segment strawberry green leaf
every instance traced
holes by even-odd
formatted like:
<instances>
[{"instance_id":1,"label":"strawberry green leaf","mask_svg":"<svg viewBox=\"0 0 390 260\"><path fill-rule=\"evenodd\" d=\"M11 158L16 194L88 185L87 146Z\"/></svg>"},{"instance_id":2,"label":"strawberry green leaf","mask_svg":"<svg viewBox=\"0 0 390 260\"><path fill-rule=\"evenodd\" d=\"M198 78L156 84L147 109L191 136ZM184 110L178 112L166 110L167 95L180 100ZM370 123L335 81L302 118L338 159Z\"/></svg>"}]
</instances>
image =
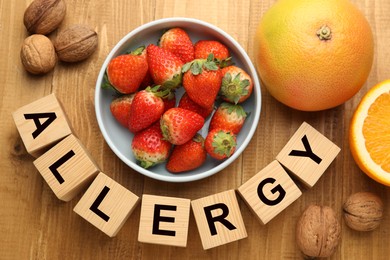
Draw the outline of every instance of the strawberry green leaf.
<instances>
[{"instance_id":1,"label":"strawberry green leaf","mask_svg":"<svg viewBox=\"0 0 390 260\"><path fill-rule=\"evenodd\" d=\"M168 80L167 79L164 83L163 81L162 88L165 89L174 89L179 87L182 82L182 73L177 73L179 74L174 75L172 79Z\"/></svg>"},{"instance_id":2,"label":"strawberry green leaf","mask_svg":"<svg viewBox=\"0 0 390 260\"><path fill-rule=\"evenodd\" d=\"M182 68L182 72L184 73L188 71L190 68L193 62L189 62L185 64L184 64Z\"/></svg>"},{"instance_id":3,"label":"strawberry green leaf","mask_svg":"<svg viewBox=\"0 0 390 260\"><path fill-rule=\"evenodd\" d=\"M191 68L191 72L193 75L197 75L201 73L202 73L203 69L202 70L202 65L200 61L196 61L192 64Z\"/></svg>"},{"instance_id":4,"label":"strawberry green leaf","mask_svg":"<svg viewBox=\"0 0 390 260\"><path fill-rule=\"evenodd\" d=\"M140 55L141 55L145 48L145 46L141 46L136 49L135 50L126 52L126 54L130 54L135 56Z\"/></svg>"},{"instance_id":5,"label":"strawberry green leaf","mask_svg":"<svg viewBox=\"0 0 390 260\"><path fill-rule=\"evenodd\" d=\"M111 83L110 82L108 78L107 72L106 71L103 78L103 82L101 86L104 89L109 89L113 88L115 89Z\"/></svg>"},{"instance_id":6,"label":"strawberry green leaf","mask_svg":"<svg viewBox=\"0 0 390 260\"><path fill-rule=\"evenodd\" d=\"M220 60L222 59L216 59L216 61L215 61L217 65L221 68L224 68L235 64L234 63L232 60L232 57L229 57L225 59Z\"/></svg>"}]
</instances>

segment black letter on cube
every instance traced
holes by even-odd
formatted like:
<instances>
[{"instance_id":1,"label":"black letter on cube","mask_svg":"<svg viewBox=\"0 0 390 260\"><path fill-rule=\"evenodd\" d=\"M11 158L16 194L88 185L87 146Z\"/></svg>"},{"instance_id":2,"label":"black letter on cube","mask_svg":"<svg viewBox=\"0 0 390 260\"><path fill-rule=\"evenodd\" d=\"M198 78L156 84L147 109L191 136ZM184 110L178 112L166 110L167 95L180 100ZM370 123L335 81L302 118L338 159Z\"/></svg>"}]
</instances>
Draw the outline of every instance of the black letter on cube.
<instances>
[{"instance_id":1,"label":"black letter on cube","mask_svg":"<svg viewBox=\"0 0 390 260\"><path fill-rule=\"evenodd\" d=\"M98 208L101 203L105 197L108 193L110 189L109 187L105 186L96 199L92 205L91 204L90 210L92 211L105 221L108 222L108 220L111 218L99 209Z\"/></svg>"},{"instance_id":2,"label":"black letter on cube","mask_svg":"<svg viewBox=\"0 0 390 260\"><path fill-rule=\"evenodd\" d=\"M74 156L75 154L73 150L71 150L63 156L50 166L49 167L50 170L53 174L60 184L62 184L64 181L63 177L61 176L57 169L66 162Z\"/></svg>"},{"instance_id":3,"label":"black letter on cube","mask_svg":"<svg viewBox=\"0 0 390 260\"><path fill-rule=\"evenodd\" d=\"M271 191L274 195L277 192L279 192L279 196L275 199L274 200L270 200L264 196L263 189L266 184L273 184L276 180L272 178L266 178L259 184L257 189L257 193L261 201L265 204L269 206L273 206L276 205L281 202L284 198L286 194L286 191L282 188L283 187L279 184L272 189Z\"/></svg>"},{"instance_id":4,"label":"black letter on cube","mask_svg":"<svg viewBox=\"0 0 390 260\"><path fill-rule=\"evenodd\" d=\"M320 164L322 160L322 159L315 154L313 152L311 148L306 135L304 135L301 140L304 146L305 150L305 151L296 150L292 150L289 155L292 156L304 157L308 157L318 164Z\"/></svg>"},{"instance_id":5,"label":"black letter on cube","mask_svg":"<svg viewBox=\"0 0 390 260\"><path fill-rule=\"evenodd\" d=\"M236 227L230 222L225 218L229 215L229 210L226 204L220 203L216 203L218 204L211 205L204 208L204 210L209 227L212 236L216 235L217 231L215 226L215 222L219 222L222 224L231 231L232 230L236 229ZM222 214L218 216L213 217L211 213L212 210L217 210L215 209L220 209L222 210Z\"/></svg>"},{"instance_id":6,"label":"black letter on cube","mask_svg":"<svg viewBox=\"0 0 390 260\"><path fill-rule=\"evenodd\" d=\"M163 210L175 211L177 210L177 206L169 205L163 205L155 204L154 210L153 225L152 234L156 235L175 236L177 232L170 230L162 230L158 227L160 222L165 222L174 223L175 219L176 218L170 217L164 217L160 215L162 209Z\"/></svg>"},{"instance_id":7,"label":"black letter on cube","mask_svg":"<svg viewBox=\"0 0 390 260\"><path fill-rule=\"evenodd\" d=\"M28 114L24 114L25 119L33 119L35 124L37 128L36 129L32 134L33 138L34 139L39 136L39 134L43 132L57 117L55 113L54 112L51 112L47 113L40 113ZM40 118L47 118L42 125L40 122Z\"/></svg>"}]
</instances>

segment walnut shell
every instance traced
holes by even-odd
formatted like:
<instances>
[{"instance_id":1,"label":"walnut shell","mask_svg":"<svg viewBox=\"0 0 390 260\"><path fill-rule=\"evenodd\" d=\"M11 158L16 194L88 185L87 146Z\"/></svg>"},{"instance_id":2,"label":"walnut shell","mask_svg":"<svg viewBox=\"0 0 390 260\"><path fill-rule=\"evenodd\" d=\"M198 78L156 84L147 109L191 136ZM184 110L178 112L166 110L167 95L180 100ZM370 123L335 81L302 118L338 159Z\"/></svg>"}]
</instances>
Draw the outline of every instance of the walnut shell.
<instances>
[{"instance_id":1,"label":"walnut shell","mask_svg":"<svg viewBox=\"0 0 390 260\"><path fill-rule=\"evenodd\" d=\"M296 238L297 244L304 255L311 257L329 257L335 252L340 240L341 227L332 208L325 206L310 205L303 213L298 221L296 229Z\"/></svg>"},{"instance_id":2,"label":"walnut shell","mask_svg":"<svg viewBox=\"0 0 390 260\"><path fill-rule=\"evenodd\" d=\"M33 74L43 74L48 72L54 68L56 64L57 59L54 47L50 39L43 35L38 34L34 34L26 38L22 46L20 56L21 56L21 60L26 70Z\"/></svg>"},{"instance_id":3,"label":"walnut shell","mask_svg":"<svg viewBox=\"0 0 390 260\"><path fill-rule=\"evenodd\" d=\"M59 33L56 39L55 38L54 45L58 56L61 61L70 62L77 62L83 60L87 58L96 50L98 43L98 39L97 34L95 31L84 25L75 25L68 28Z\"/></svg>"},{"instance_id":4,"label":"walnut shell","mask_svg":"<svg viewBox=\"0 0 390 260\"><path fill-rule=\"evenodd\" d=\"M24 14L24 24L26 28L30 33L34 34L48 34L56 29L64 19L66 12L66 6L64 0L35 0L29 5Z\"/></svg>"},{"instance_id":5,"label":"walnut shell","mask_svg":"<svg viewBox=\"0 0 390 260\"><path fill-rule=\"evenodd\" d=\"M368 192L357 192L359 193L352 194L346 201L343 206L344 214L344 218L347 225L351 228L358 231L369 231L373 230L379 226L383 217L383 203L381 199L376 195L372 193Z\"/></svg>"}]
</instances>

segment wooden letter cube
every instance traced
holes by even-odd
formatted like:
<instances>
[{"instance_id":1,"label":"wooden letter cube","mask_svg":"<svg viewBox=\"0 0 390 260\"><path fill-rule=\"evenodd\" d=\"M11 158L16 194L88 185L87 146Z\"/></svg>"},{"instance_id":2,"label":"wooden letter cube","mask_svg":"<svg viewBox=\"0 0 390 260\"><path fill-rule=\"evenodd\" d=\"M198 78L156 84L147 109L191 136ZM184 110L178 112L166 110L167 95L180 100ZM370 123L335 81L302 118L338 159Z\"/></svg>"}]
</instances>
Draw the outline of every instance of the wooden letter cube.
<instances>
[{"instance_id":1,"label":"wooden letter cube","mask_svg":"<svg viewBox=\"0 0 390 260\"><path fill-rule=\"evenodd\" d=\"M124 224L135 208L139 201L139 197L134 194L113 180L103 173L100 172L83 196L74 208L74 212L75 212L107 235L111 237L115 236Z\"/></svg>"},{"instance_id":2,"label":"wooden letter cube","mask_svg":"<svg viewBox=\"0 0 390 260\"><path fill-rule=\"evenodd\" d=\"M190 199L147 195L142 195L142 202L140 222L138 241L147 243L167 245L173 246L186 247L187 243L189 221L190 209Z\"/></svg>"},{"instance_id":3,"label":"wooden letter cube","mask_svg":"<svg viewBox=\"0 0 390 260\"><path fill-rule=\"evenodd\" d=\"M202 243L204 249L208 249L242 239L247 237L247 233L243 221L237 200L237 198L234 190L229 190L224 192L216 194L210 196L195 200L191 202L192 208L200 235Z\"/></svg>"},{"instance_id":4,"label":"wooden letter cube","mask_svg":"<svg viewBox=\"0 0 390 260\"><path fill-rule=\"evenodd\" d=\"M70 135L34 161L35 166L58 198L64 201L69 201L90 184L95 176L98 174L99 170L86 150L74 135Z\"/></svg>"},{"instance_id":5,"label":"wooden letter cube","mask_svg":"<svg viewBox=\"0 0 390 260\"><path fill-rule=\"evenodd\" d=\"M304 122L277 156L276 159L284 166L295 175L304 183L309 187L315 186L315 184L335 158L340 151L340 148L308 124Z\"/></svg>"},{"instance_id":6,"label":"wooden letter cube","mask_svg":"<svg viewBox=\"0 0 390 260\"><path fill-rule=\"evenodd\" d=\"M244 200L263 224L267 223L301 196L301 192L294 182L280 164L275 160L238 188L238 192Z\"/></svg>"},{"instance_id":7,"label":"wooden letter cube","mask_svg":"<svg viewBox=\"0 0 390 260\"><path fill-rule=\"evenodd\" d=\"M69 126L67 118L54 94L51 94L33 102L20 108L13 113L14 121L23 142L28 152L35 157L37 157L42 154L46 150L65 137L72 133Z\"/></svg>"}]
</instances>

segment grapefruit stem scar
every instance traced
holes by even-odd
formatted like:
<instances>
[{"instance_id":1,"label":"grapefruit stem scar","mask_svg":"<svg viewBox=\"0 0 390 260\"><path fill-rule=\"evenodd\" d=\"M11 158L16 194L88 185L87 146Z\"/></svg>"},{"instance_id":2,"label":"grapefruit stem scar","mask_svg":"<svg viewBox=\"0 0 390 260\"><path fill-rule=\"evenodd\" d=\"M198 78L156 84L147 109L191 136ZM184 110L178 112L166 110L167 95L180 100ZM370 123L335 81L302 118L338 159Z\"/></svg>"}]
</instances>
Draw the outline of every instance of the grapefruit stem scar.
<instances>
[{"instance_id":1,"label":"grapefruit stem scar","mask_svg":"<svg viewBox=\"0 0 390 260\"><path fill-rule=\"evenodd\" d=\"M317 36L318 36L320 40L330 40L332 36L332 34L331 30L328 26L324 25L317 31Z\"/></svg>"}]
</instances>

